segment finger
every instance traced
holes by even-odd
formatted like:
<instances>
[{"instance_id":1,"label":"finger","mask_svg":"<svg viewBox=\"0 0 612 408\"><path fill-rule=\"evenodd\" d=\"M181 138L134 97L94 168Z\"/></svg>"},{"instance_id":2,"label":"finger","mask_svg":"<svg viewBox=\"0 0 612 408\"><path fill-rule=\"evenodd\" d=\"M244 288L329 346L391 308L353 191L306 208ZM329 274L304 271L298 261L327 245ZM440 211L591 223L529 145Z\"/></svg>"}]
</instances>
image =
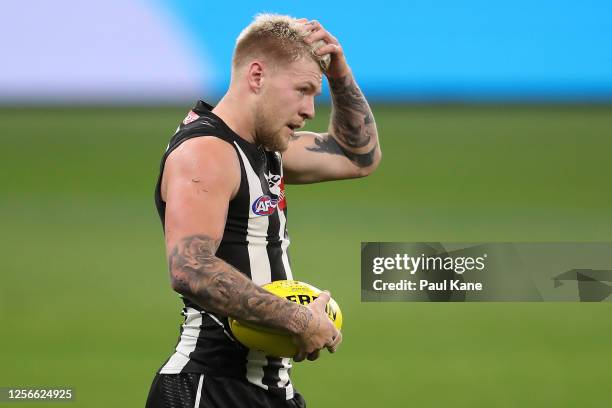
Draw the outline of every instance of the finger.
<instances>
[{"instance_id":1,"label":"finger","mask_svg":"<svg viewBox=\"0 0 612 408\"><path fill-rule=\"evenodd\" d=\"M318 359L320 355L320 351L318 350L317 350L313 352L309 354L308 353L307 359L310 361L314 361Z\"/></svg>"},{"instance_id":2,"label":"finger","mask_svg":"<svg viewBox=\"0 0 612 408\"><path fill-rule=\"evenodd\" d=\"M327 303L329 301L331 297L331 293L327 290L324 290L319 294L318 298L324 298Z\"/></svg>"},{"instance_id":3,"label":"finger","mask_svg":"<svg viewBox=\"0 0 612 408\"><path fill-rule=\"evenodd\" d=\"M320 293L313 303L317 302L316 303L321 305L324 307L330 301L331 297L329 292L328 291L324 291Z\"/></svg>"},{"instance_id":4,"label":"finger","mask_svg":"<svg viewBox=\"0 0 612 408\"><path fill-rule=\"evenodd\" d=\"M314 22L306 20L305 22L301 22L301 23L306 31L310 33L321 29L322 28L318 25L312 23Z\"/></svg>"},{"instance_id":5,"label":"finger","mask_svg":"<svg viewBox=\"0 0 612 408\"><path fill-rule=\"evenodd\" d=\"M329 44L339 44L337 40L330 33L323 29L312 31L311 31L304 40L308 43L313 43L317 41L322 40Z\"/></svg>"},{"instance_id":6,"label":"finger","mask_svg":"<svg viewBox=\"0 0 612 408\"><path fill-rule=\"evenodd\" d=\"M338 335L334 338L333 346L337 347L338 346L339 346L343 339L343 336L341 331L338 331Z\"/></svg>"},{"instance_id":7,"label":"finger","mask_svg":"<svg viewBox=\"0 0 612 408\"><path fill-rule=\"evenodd\" d=\"M342 341L342 334L341 332L337 332L339 333L334 337L332 342L327 348L330 353L335 353L335 352Z\"/></svg>"},{"instance_id":8,"label":"finger","mask_svg":"<svg viewBox=\"0 0 612 408\"><path fill-rule=\"evenodd\" d=\"M339 44L338 40L328 31L316 20L313 20L305 24L311 28L312 33L321 33L324 37L320 38L325 40L326 42L335 44Z\"/></svg>"},{"instance_id":9,"label":"finger","mask_svg":"<svg viewBox=\"0 0 612 408\"><path fill-rule=\"evenodd\" d=\"M304 23L308 22L308 19L306 18L298 18L300 19L296 19L295 21L300 23Z\"/></svg>"},{"instance_id":10,"label":"finger","mask_svg":"<svg viewBox=\"0 0 612 408\"><path fill-rule=\"evenodd\" d=\"M318 30L319 29L324 29L318 20L310 20L307 24L312 26L313 28Z\"/></svg>"},{"instance_id":11,"label":"finger","mask_svg":"<svg viewBox=\"0 0 612 408\"><path fill-rule=\"evenodd\" d=\"M320 23L316 20L312 20L305 23L305 24L309 31L313 32L311 33L317 32L321 32L328 36L330 36L330 35Z\"/></svg>"},{"instance_id":12,"label":"finger","mask_svg":"<svg viewBox=\"0 0 612 408\"><path fill-rule=\"evenodd\" d=\"M305 19L301 19L296 21L300 24L300 28L303 32L304 38L305 39L315 31L313 30L317 30L317 27L311 25L309 21Z\"/></svg>"},{"instance_id":13,"label":"finger","mask_svg":"<svg viewBox=\"0 0 612 408\"><path fill-rule=\"evenodd\" d=\"M317 49L316 52L317 55L322 56L327 54L331 54L342 55L343 53L342 49L339 45L333 44L329 44L329 43Z\"/></svg>"}]
</instances>

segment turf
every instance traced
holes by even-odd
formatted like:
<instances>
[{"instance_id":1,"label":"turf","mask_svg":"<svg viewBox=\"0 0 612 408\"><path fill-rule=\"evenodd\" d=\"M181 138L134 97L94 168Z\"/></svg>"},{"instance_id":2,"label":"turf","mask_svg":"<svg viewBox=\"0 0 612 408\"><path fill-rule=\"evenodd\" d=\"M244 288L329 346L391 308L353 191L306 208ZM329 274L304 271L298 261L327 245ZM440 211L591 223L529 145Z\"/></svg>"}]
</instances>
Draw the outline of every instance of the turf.
<instances>
[{"instance_id":1,"label":"turf","mask_svg":"<svg viewBox=\"0 0 612 408\"><path fill-rule=\"evenodd\" d=\"M344 342L337 355L324 354L319 361L296 364L293 381L312 407L349 406L363 407L606 406L609 400L612 329L610 303L510 303L456 304L400 303L378 304L360 302L359 249L362 241L612 241L612 191L609 187L612 143L612 106L561 106L375 106L384 157L378 172L364 179L287 188L293 269L296 277L332 291L344 311ZM143 406L153 373L173 349L178 331L180 304L168 284L161 229L152 198L160 155L186 107L114 108L8 107L0 109L0 137L2 142L0 220L3 234L0 303L2 365L0 386L73 386L76 393L74 407ZM325 130L328 111L323 107L309 129Z\"/></svg>"}]
</instances>

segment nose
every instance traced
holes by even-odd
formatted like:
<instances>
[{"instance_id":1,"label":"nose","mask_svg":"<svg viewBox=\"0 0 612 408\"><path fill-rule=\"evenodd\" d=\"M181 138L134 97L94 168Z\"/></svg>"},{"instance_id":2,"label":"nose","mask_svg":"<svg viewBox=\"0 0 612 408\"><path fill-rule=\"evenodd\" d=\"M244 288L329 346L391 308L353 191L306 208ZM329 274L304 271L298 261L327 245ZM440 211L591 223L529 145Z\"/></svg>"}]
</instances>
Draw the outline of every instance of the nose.
<instances>
[{"instance_id":1,"label":"nose","mask_svg":"<svg viewBox=\"0 0 612 408\"><path fill-rule=\"evenodd\" d=\"M302 106L301 113L300 111L300 116L306 120L314 119L315 115L314 98L313 96L308 96L310 97L304 98L304 103Z\"/></svg>"}]
</instances>

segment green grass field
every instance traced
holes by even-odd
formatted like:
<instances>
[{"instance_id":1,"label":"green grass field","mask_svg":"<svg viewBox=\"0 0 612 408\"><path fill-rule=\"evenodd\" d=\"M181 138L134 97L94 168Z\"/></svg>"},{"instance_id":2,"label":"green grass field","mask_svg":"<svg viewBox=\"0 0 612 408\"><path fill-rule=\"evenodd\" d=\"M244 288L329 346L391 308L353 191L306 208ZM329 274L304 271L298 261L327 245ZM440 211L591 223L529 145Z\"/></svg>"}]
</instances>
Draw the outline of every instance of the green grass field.
<instances>
[{"instance_id":1,"label":"green grass field","mask_svg":"<svg viewBox=\"0 0 612 408\"><path fill-rule=\"evenodd\" d=\"M293 381L312 407L525 407L603 407L611 405L612 305L569 303L481 303L459 304L409 303L360 303L360 241L612 241L612 194L609 178L612 173L612 107L459 107L375 106L384 159L377 173L366 179L291 187L287 191L294 272L297 278L330 290L344 311L344 342L336 356L325 353L319 361L296 364ZM161 228L152 199L160 157L173 130L189 108L5 108L0 108L0 136L2 141L0 220L2 231L2 283L0 287L1 351L0 386L72 386L77 391L73 407L143 407L153 373L173 350L180 321L180 303L169 287ZM321 109L309 130L325 130L328 111Z\"/></svg>"}]
</instances>

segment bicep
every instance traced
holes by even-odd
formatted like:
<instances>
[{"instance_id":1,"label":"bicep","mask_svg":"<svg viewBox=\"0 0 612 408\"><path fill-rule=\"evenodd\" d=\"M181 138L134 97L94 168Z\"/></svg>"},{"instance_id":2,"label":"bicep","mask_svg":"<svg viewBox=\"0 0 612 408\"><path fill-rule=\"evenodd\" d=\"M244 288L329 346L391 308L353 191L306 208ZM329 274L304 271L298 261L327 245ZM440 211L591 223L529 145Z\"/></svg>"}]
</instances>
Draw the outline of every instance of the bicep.
<instances>
[{"instance_id":1,"label":"bicep","mask_svg":"<svg viewBox=\"0 0 612 408\"><path fill-rule=\"evenodd\" d=\"M348 158L345 150L329 133L296 132L289 144L288 148L283 154L283 166L285 182L289 184L298 184L360 177L360 167Z\"/></svg>"},{"instance_id":2,"label":"bicep","mask_svg":"<svg viewBox=\"0 0 612 408\"><path fill-rule=\"evenodd\" d=\"M198 138L202 140L187 141L168 157L164 173L166 210L165 215L165 228L166 244L168 253L185 238L197 235L210 237L212 241L219 242L223 235L229 203L239 183L239 166L236 155L232 148L224 142L213 138Z\"/></svg>"}]
</instances>

